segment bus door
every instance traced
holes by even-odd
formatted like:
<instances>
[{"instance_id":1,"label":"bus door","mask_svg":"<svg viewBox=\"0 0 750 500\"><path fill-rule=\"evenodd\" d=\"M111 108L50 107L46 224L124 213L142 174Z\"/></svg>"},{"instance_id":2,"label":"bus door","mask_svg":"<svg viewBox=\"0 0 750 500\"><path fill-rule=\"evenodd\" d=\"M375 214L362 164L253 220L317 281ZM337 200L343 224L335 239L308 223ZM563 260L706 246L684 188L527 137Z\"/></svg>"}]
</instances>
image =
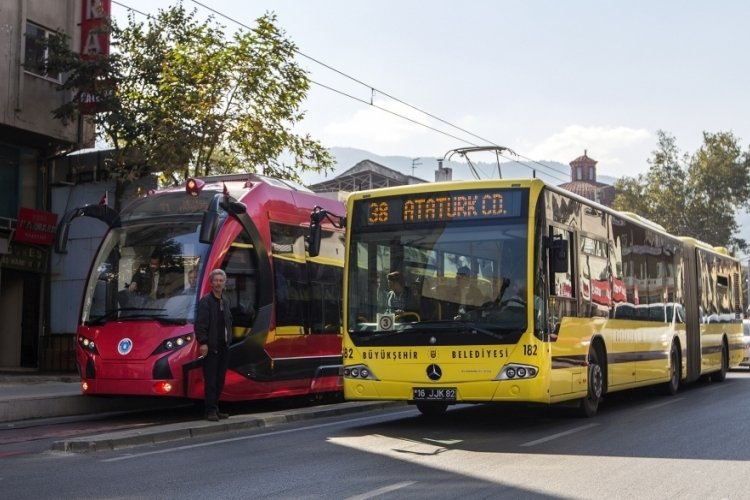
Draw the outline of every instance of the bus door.
<instances>
[{"instance_id":1,"label":"bus door","mask_svg":"<svg viewBox=\"0 0 750 500\"><path fill-rule=\"evenodd\" d=\"M551 351L550 390L550 396L572 393L574 376L580 376L583 367L581 363L575 361L575 340L571 335L570 322L576 320L578 292L574 277L574 254L573 235L569 230L549 225L547 233L549 244L547 259L549 294L547 309Z\"/></svg>"}]
</instances>

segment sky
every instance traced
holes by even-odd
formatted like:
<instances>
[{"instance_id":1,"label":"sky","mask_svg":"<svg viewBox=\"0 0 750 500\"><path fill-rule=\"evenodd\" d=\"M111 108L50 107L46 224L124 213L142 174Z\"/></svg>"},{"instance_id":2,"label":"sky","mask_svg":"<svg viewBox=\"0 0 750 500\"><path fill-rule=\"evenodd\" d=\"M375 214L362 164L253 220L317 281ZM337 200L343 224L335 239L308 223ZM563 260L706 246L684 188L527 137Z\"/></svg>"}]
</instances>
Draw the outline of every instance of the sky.
<instances>
[{"instance_id":1,"label":"sky","mask_svg":"<svg viewBox=\"0 0 750 500\"><path fill-rule=\"evenodd\" d=\"M352 0L201 0L183 0L184 6L209 15L205 5L249 27L263 13L275 13L278 25L304 55L297 58L314 82L302 107L307 114L297 131L310 134L327 147L359 148L381 156L440 157L453 148L492 143L505 146L526 158L567 163L585 152L598 162L598 174L614 177L633 176L647 172L658 129L674 135L679 150L693 154L702 144L703 132L734 132L745 150L750 142L750 67L748 63L750 2L725 0L710 2L691 0L629 1L585 0L512 1L500 0L379 0L375 3ZM114 0L112 13L118 25L127 23L125 6L152 14L177 0ZM216 19L230 31L240 26L215 14ZM413 120L408 121L371 106L369 102Z\"/></svg>"}]
</instances>

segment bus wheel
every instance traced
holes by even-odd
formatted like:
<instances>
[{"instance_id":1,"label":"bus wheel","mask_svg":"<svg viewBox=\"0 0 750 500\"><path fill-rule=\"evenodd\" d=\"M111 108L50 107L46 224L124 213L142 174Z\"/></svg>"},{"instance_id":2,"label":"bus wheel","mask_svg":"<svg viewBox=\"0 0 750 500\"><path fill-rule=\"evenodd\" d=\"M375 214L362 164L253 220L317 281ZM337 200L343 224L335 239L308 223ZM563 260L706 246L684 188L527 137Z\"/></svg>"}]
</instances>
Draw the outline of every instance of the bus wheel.
<instances>
[{"instance_id":1,"label":"bus wheel","mask_svg":"<svg viewBox=\"0 0 750 500\"><path fill-rule=\"evenodd\" d=\"M431 402L417 402L416 405L418 410L426 417L438 417L442 415L446 412L447 408L447 403Z\"/></svg>"},{"instance_id":2,"label":"bus wheel","mask_svg":"<svg viewBox=\"0 0 750 500\"><path fill-rule=\"evenodd\" d=\"M720 371L714 372L710 375L711 381L716 382L723 382L726 378L727 373L728 369L728 353L727 348L725 343L722 344L721 359L721 366Z\"/></svg>"},{"instance_id":3,"label":"bus wheel","mask_svg":"<svg viewBox=\"0 0 750 500\"><path fill-rule=\"evenodd\" d=\"M579 403L579 411L581 416L589 418L595 416L603 393L603 386L604 382L602 368L599 362L599 357L596 348L592 348L588 357L588 376L587 393L586 397L582 398Z\"/></svg>"},{"instance_id":4,"label":"bus wheel","mask_svg":"<svg viewBox=\"0 0 750 500\"><path fill-rule=\"evenodd\" d=\"M680 353L678 349L677 344L673 341L669 355L669 360L670 380L663 386L667 395L675 395L679 388L681 373L681 362Z\"/></svg>"}]
</instances>

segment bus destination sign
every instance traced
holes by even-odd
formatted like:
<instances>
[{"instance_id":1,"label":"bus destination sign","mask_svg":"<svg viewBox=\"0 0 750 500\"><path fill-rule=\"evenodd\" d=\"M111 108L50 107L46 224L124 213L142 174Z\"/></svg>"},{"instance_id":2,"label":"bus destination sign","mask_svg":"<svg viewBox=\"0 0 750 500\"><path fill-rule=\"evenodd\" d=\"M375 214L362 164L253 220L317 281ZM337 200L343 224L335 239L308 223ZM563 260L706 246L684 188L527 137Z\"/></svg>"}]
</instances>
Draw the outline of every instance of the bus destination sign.
<instances>
[{"instance_id":1,"label":"bus destination sign","mask_svg":"<svg viewBox=\"0 0 750 500\"><path fill-rule=\"evenodd\" d=\"M416 224L438 222L505 218L521 216L525 212L523 209L526 190L516 189L496 189L492 190L479 190L433 193L419 193L359 201L361 207L366 209L365 225Z\"/></svg>"}]
</instances>

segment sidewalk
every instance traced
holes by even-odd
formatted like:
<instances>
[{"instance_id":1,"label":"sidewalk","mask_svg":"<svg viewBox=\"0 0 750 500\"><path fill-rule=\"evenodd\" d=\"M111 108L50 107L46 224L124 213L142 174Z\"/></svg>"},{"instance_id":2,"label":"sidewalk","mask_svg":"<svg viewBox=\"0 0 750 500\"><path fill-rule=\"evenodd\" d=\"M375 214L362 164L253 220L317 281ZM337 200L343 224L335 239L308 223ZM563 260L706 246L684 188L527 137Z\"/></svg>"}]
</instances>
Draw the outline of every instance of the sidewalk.
<instances>
[{"instance_id":1,"label":"sidewalk","mask_svg":"<svg viewBox=\"0 0 750 500\"><path fill-rule=\"evenodd\" d=\"M0 423L33 419L73 416L99 413L170 407L184 403L184 401L134 397L86 397L81 394L78 375L72 374L55 375L35 374L12 374L2 373L0 377Z\"/></svg>"},{"instance_id":2,"label":"sidewalk","mask_svg":"<svg viewBox=\"0 0 750 500\"><path fill-rule=\"evenodd\" d=\"M231 416L227 419L216 422L201 420L168 424L81 437L69 438L53 443L51 447L53 451L80 453L115 450L140 446L153 445L207 436L215 434L246 429L268 428L289 423L334 416L362 413L397 406L406 406L405 402L375 402L348 402L310 407L292 409L267 413L236 415Z\"/></svg>"},{"instance_id":3,"label":"sidewalk","mask_svg":"<svg viewBox=\"0 0 750 500\"><path fill-rule=\"evenodd\" d=\"M325 417L359 413L397 406L404 406L405 402L347 402L253 414L232 415L226 420L211 422L203 420L188 421L65 439L53 443L51 449L57 451L79 453L121 449L188 439L237 430L270 427L287 423ZM149 398L103 397L82 396L78 377L74 375L32 375L0 374L0 423L26 420L123 411L131 411L162 408L184 404L184 400L174 400Z\"/></svg>"}]
</instances>

